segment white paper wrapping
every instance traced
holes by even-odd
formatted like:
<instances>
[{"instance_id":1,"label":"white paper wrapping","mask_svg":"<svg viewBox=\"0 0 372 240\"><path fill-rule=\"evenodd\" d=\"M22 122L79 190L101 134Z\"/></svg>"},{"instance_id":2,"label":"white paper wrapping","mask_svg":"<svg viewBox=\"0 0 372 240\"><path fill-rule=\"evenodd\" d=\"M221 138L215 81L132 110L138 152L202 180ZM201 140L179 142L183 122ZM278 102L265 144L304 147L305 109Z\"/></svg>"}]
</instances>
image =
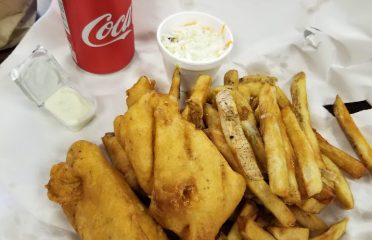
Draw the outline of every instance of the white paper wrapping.
<instances>
[{"instance_id":1,"label":"white paper wrapping","mask_svg":"<svg viewBox=\"0 0 372 240\"><path fill-rule=\"evenodd\" d=\"M346 1L308 0L298 1L282 0L278 1L238 0L233 1L181 0L168 0L156 1L134 0L133 8L136 44L136 54L130 65L121 71L106 75L98 75L90 74L79 69L72 60L57 6L55 1L49 10L33 27L11 55L0 67L0 177L0 240L47 239L77 239L58 205L49 201L44 186L49 178L49 170L54 163L64 161L66 151L72 142L79 139L87 139L100 145L100 138L105 132L112 131L112 122L115 116L125 111L124 91L134 83L140 75L146 74L158 81L158 87L163 90L168 89L169 83L155 39L156 28L163 18L178 11L187 10L203 11L219 17L227 23L234 34L235 44L231 57L221 68L215 80L216 85L221 83L223 74L227 69L236 68L241 75L247 73L269 73L279 77L281 85L288 94L290 76L300 71L305 71L308 78L308 92L313 124L330 142L355 155L335 119L321 106L333 103L336 94L340 94L345 102L367 100L372 104L372 26L372 1ZM9 78L10 69L27 57L37 44L41 44L49 50L73 79L84 82L97 99L98 103L97 117L89 125L79 132L72 132L62 126L52 117L32 104ZM369 174L358 180L348 179L355 198L355 209L347 211L342 210L335 204L325 210L322 214L328 223L335 222L343 216L348 216L350 220L344 239L348 240L355 239L363 240L372 239L372 178ZM352 115L367 138L372 144L372 111L363 111Z\"/></svg>"}]
</instances>

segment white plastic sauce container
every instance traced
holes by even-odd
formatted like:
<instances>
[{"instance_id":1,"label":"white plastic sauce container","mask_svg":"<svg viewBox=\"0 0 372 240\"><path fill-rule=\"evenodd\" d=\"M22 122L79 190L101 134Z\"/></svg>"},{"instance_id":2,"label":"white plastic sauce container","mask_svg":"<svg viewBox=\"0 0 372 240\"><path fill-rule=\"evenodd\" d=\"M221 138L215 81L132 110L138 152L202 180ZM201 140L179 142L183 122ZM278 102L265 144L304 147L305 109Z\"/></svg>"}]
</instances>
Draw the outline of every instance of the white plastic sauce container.
<instances>
[{"instance_id":1,"label":"white plastic sauce container","mask_svg":"<svg viewBox=\"0 0 372 240\"><path fill-rule=\"evenodd\" d=\"M92 120L95 115L96 109L96 100L88 93L84 87L76 82L70 81L69 79L53 56L49 54L45 48L38 46L27 59L11 71L10 75L12 80L21 88L25 95L39 107L43 108L49 112L63 124L72 130L79 130Z\"/></svg>"}]
</instances>

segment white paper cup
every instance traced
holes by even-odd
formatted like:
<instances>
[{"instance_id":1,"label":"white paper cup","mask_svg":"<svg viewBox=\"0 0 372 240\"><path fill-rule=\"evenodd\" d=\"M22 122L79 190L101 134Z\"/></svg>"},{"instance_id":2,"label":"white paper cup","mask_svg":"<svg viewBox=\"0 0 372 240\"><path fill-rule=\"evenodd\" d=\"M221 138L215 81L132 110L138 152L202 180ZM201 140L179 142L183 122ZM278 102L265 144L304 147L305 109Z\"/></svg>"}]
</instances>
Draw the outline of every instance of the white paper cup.
<instances>
[{"instance_id":1,"label":"white paper cup","mask_svg":"<svg viewBox=\"0 0 372 240\"><path fill-rule=\"evenodd\" d=\"M207 74L213 77L232 50L233 44L233 37L229 28L219 19L211 15L204 13L191 11L189 12L180 12L167 17L162 21L157 30L157 41L162 54L164 63L169 78L170 80L176 66L180 66L183 80L181 83L181 90L186 91L190 90L194 84L199 74ZM226 41L231 40L232 43L228 47L218 58L208 61L194 61L182 59L174 55L165 48L161 42L161 38L163 35L171 33L175 26L179 26L192 21L196 21L200 24L212 27L214 29L221 29L224 25L224 32Z\"/></svg>"}]
</instances>

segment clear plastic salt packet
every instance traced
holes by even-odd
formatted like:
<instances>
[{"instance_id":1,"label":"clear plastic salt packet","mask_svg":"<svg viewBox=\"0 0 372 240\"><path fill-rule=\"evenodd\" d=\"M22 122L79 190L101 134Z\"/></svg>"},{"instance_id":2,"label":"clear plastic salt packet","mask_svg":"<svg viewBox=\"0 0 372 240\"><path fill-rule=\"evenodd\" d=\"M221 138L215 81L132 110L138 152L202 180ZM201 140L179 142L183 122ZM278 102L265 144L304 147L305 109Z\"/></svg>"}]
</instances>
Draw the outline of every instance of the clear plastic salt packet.
<instances>
[{"instance_id":1,"label":"clear plastic salt packet","mask_svg":"<svg viewBox=\"0 0 372 240\"><path fill-rule=\"evenodd\" d=\"M45 109L61 122L62 124L75 131L79 130L94 118L97 104L93 96L80 84L69 79L67 75L53 56L42 46L37 46L30 56L17 66L11 70L10 75L11 79L18 85L27 97L39 107Z\"/></svg>"}]
</instances>

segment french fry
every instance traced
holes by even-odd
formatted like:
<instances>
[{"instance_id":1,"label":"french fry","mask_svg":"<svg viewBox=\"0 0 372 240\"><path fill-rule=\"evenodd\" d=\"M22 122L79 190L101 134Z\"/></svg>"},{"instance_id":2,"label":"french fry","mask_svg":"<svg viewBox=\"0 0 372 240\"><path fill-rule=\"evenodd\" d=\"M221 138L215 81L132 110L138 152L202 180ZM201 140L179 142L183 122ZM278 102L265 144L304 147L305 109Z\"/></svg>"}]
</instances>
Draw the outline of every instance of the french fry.
<instances>
[{"instance_id":1,"label":"french fry","mask_svg":"<svg viewBox=\"0 0 372 240\"><path fill-rule=\"evenodd\" d=\"M237 223L234 223L227 236L227 240L241 240L243 239L239 231L239 229Z\"/></svg>"},{"instance_id":2,"label":"french fry","mask_svg":"<svg viewBox=\"0 0 372 240\"><path fill-rule=\"evenodd\" d=\"M204 114L203 118L208 128L213 129L219 129L222 131L218 110L208 103L204 105Z\"/></svg>"},{"instance_id":3,"label":"french fry","mask_svg":"<svg viewBox=\"0 0 372 240\"><path fill-rule=\"evenodd\" d=\"M319 144L322 153L330 159L340 168L354 178L358 178L362 177L365 173L366 169L362 163L356 159L340 149L332 145L317 132L316 133L316 134Z\"/></svg>"},{"instance_id":4,"label":"french fry","mask_svg":"<svg viewBox=\"0 0 372 240\"><path fill-rule=\"evenodd\" d=\"M340 96L337 95L335 101L333 110L338 122L354 150L359 157L362 162L372 174L372 149L365 137L362 134L349 113L347 109Z\"/></svg>"},{"instance_id":5,"label":"french fry","mask_svg":"<svg viewBox=\"0 0 372 240\"><path fill-rule=\"evenodd\" d=\"M322 158L318 142L315 134L312 128L311 124L310 113L308 107L308 103L306 85L306 77L304 73L300 72L294 76L292 82L291 87L291 91L293 106L293 110L300 126L305 135L308 140L313 151L314 157L318 166L320 170L322 183L322 191L313 197L322 202L326 203L331 201L334 197L333 188L331 179L326 178L330 177L328 172L325 176L326 168L324 162Z\"/></svg>"},{"instance_id":6,"label":"french fry","mask_svg":"<svg viewBox=\"0 0 372 240\"><path fill-rule=\"evenodd\" d=\"M275 87L277 92L276 96L277 98L277 102L280 108L284 108L286 106L291 106L289 99L287 97L281 88L277 86L277 78L271 76L263 75L248 75L240 79L240 83L238 86L239 91L244 92L249 92L249 96L258 96L262 88L265 84L268 84Z\"/></svg>"},{"instance_id":7,"label":"french fry","mask_svg":"<svg viewBox=\"0 0 372 240\"><path fill-rule=\"evenodd\" d=\"M309 213L313 213L316 214L321 212L327 205L327 204L322 203L316 199L314 198L310 198L305 200L302 202L303 203L296 205L304 211Z\"/></svg>"},{"instance_id":8,"label":"french fry","mask_svg":"<svg viewBox=\"0 0 372 240\"><path fill-rule=\"evenodd\" d=\"M294 76L291 86L291 92L293 104L293 109L300 126L305 135L308 140L313 151L314 157L318 166L320 170L322 183L322 188L320 192L313 197L322 202L326 203L331 201L334 197L333 189L331 184L331 180L327 179L328 175L324 175L326 170L324 162L320 153L319 145L314 132L311 125L310 114L308 108L307 96L306 87L306 80L305 75L302 71Z\"/></svg>"},{"instance_id":9,"label":"french fry","mask_svg":"<svg viewBox=\"0 0 372 240\"><path fill-rule=\"evenodd\" d=\"M296 220L294 215L284 203L282 200L272 193L268 184L263 180L253 181L251 180L247 180L247 184L248 188L262 203L279 221L283 226L288 227L293 226Z\"/></svg>"},{"instance_id":10,"label":"french fry","mask_svg":"<svg viewBox=\"0 0 372 240\"><path fill-rule=\"evenodd\" d=\"M288 204L293 204L300 203L301 199L301 195L298 186L295 169L296 162L297 160L288 136L286 132L286 128L282 120L281 116L279 116L279 124L281 132L284 148L286 155L288 173L289 187L289 192L288 196L284 198L284 201Z\"/></svg>"},{"instance_id":11,"label":"french fry","mask_svg":"<svg viewBox=\"0 0 372 240\"><path fill-rule=\"evenodd\" d=\"M332 185L327 185L323 182L327 181L322 176L323 186L323 187L320 193L314 195L313 198L317 200L319 202L323 204L327 205L331 202L332 202L335 197L334 188L334 182L332 182ZM332 178L336 178L336 176L335 176L332 171Z\"/></svg>"},{"instance_id":12,"label":"french fry","mask_svg":"<svg viewBox=\"0 0 372 240\"><path fill-rule=\"evenodd\" d=\"M317 140L312 128L311 123L310 115L308 107L307 93L306 88L306 80L305 75L302 71L294 76L292 81L291 88L291 94L292 98L293 110L300 125L312 148L315 159L320 169L325 169L324 163L321 157L320 150Z\"/></svg>"},{"instance_id":13,"label":"french fry","mask_svg":"<svg viewBox=\"0 0 372 240\"><path fill-rule=\"evenodd\" d=\"M244 231L246 225L248 220L250 219L254 219L256 217L258 210L256 206L252 203L246 203L240 213L238 217L229 232L226 239L229 240L241 240L243 239L240 233L242 231Z\"/></svg>"},{"instance_id":14,"label":"french fry","mask_svg":"<svg viewBox=\"0 0 372 240\"><path fill-rule=\"evenodd\" d=\"M239 165L237 164L234 156L226 141L225 137L222 131L222 128L220 122L218 111L215 109L209 104L205 104L204 111L204 120L206 123L208 128L203 130L210 140L215 144L217 148L220 152L225 158L228 162L229 164L234 170L239 169Z\"/></svg>"},{"instance_id":15,"label":"french fry","mask_svg":"<svg viewBox=\"0 0 372 240\"><path fill-rule=\"evenodd\" d=\"M252 149L249 143L245 137L239 118L236 106L233 100L233 96L231 95L231 91L227 90L223 90L217 94L216 98L221 124L222 129L227 143L235 157L237 163L240 169L234 169L237 171L248 179L253 180L258 180L263 179L262 175L258 166Z\"/></svg>"},{"instance_id":16,"label":"french fry","mask_svg":"<svg viewBox=\"0 0 372 240\"><path fill-rule=\"evenodd\" d=\"M262 228L252 219L251 219L249 220L248 220L244 230L241 233L244 239L251 240L275 240L275 238L269 233Z\"/></svg>"},{"instance_id":17,"label":"french fry","mask_svg":"<svg viewBox=\"0 0 372 240\"><path fill-rule=\"evenodd\" d=\"M190 122L194 123L196 128L200 128L199 129L203 128L203 120L202 122L203 114L203 108L205 103L206 103L209 91L209 89L212 79L210 76L206 75L200 75L197 80L190 97L186 101L186 106L184 110L182 112L182 117Z\"/></svg>"},{"instance_id":18,"label":"french fry","mask_svg":"<svg viewBox=\"0 0 372 240\"><path fill-rule=\"evenodd\" d=\"M280 108L281 109L287 106L290 106L291 108L291 104L288 98L285 94L283 90L278 86L276 86L277 100L278 104Z\"/></svg>"},{"instance_id":19,"label":"french fry","mask_svg":"<svg viewBox=\"0 0 372 240\"><path fill-rule=\"evenodd\" d=\"M320 235L312 238L309 239L311 240L335 240L340 239L343 234L345 233L348 220L349 219L345 218L343 219L337 223L332 225L327 231Z\"/></svg>"},{"instance_id":20,"label":"french fry","mask_svg":"<svg viewBox=\"0 0 372 240\"><path fill-rule=\"evenodd\" d=\"M239 88L241 92L242 91L245 89L247 89L249 92L251 97L255 97L259 96L259 94L264 84L264 83L261 82L260 81L256 82L248 83L241 82L238 87L238 90Z\"/></svg>"},{"instance_id":21,"label":"french fry","mask_svg":"<svg viewBox=\"0 0 372 240\"><path fill-rule=\"evenodd\" d=\"M244 76L238 80L242 83L257 83L264 84L266 83L271 85L275 85L277 81L277 78L273 76L258 74L256 75L248 75Z\"/></svg>"},{"instance_id":22,"label":"french fry","mask_svg":"<svg viewBox=\"0 0 372 240\"><path fill-rule=\"evenodd\" d=\"M255 156L258 161L257 162L261 171L265 173L267 172L266 155L264 146L263 141L259 132L257 128L257 123L252 109L247 99L238 91L234 90L232 93L234 100L236 104L238 113L240 118L241 124L243 131L251 146Z\"/></svg>"},{"instance_id":23,"label":"french fry","mask_svg":"<svg viewBox=\"0 0 372 240\"><path fill-rule=\"evenodd\" d=\"M278 112L280 111L275 98L275 88L267 84L262 89L259 96L260 129L262 134L265 147L266 158L270 189L275 194L282 197L287 197L289 192L289 185L287 161L279 124L278 121Z\"/></svg>"},{"instance_id":24,"label":"french fry","mask_svg":"<svg viewBox=\"0 0 372 240\"><path fill-rule=\"evenodd\" d=\"M337 198L340 202L343 208L346 209L350 209L354 208L354 201L353 196L348 183L340 170L335 163L332 162L327 156L323 155L323 159L326 165L327 169L331 170L336 175L335 186L335 193Z\"/></svg>"},{"instance_id":25,"label":"french fry","mask_svg":"<svg viewBox=\"0 0 372 240\"><path fill-rule=\"evenodd\" d=\"M250 87L245 84L238 84L237 90L247 99L250 99L251 98L251 94L249 88Z\"/></svg>"},{"instance_id":26,"label":"french fry","mask_svg":"<svg viewBox=\"0 0 372 240\"><path fill-rule=\"evenodd\" d=\"M129 89L127 91L127 98L126 100L128 108L138 101L142 96L149 92L153 91L155 87L155 82L154 80L150 80L147 76L141 76L137 82Z\"/></svg>"},{"instance_id":27,"label":"french fry","mask_svg":"<svg viewBox=\"0 0 372 240\"><path fill-rule=\"evenodd\" d=\"M212 104L213 107L217 107L216 102L216 97L218 93L222 91L227 89L231 90L234 89L230 86L216 86L218 87L214 87L210 89L208 94L207 101L208 103Z\"/></svg>"},{"instance_id":28,"label":"french fry","mask_svg":"<svg viewBox=\"0 0 372 240\"><path fill-rule=\"evenodd\" d=\"M295 206L291 206L290 208L296 219L299 224L304 227L309 229L310 231L325 230L327 227L326 223L320 218L315 214L307 212L306 212Z\"/></svg>"},{"instance_id":29,"label":"french fry","mask_svg":"<svg viewBox=\"0 0 372 240\"><path fill-rule=\"evenodd\" d=\"M305 135L302 131L296 118L290 107L285 107L282 111L282 115L283 121L286 127L288 136L292 145L298 161L299 170L301 174L300 175L305 186L307 196L309 197L320 192L322 189L322 185L321 174L319 169L314 158L314 154L310 144L307 139Z\"/></svg>"},{"instance_id":30,"label":"french fry","mask_svg":"<svg viewBox=\"0 0 372 240\"><path fill-rule=\"evenodd\" d=\"M288 228L282 227L268 227L267 230L278 240L308 240L309 236L309 229L305 228L295 227Z\"/></svg>"},{"instance_id":31,"label":"french fry","mask_svg":"<svg viewBox=\"0 0 372 240\"><path fill-rule=\"evenodd\" d=\"M140 188L135 174L132 166L124 150L121 146L116 137L114 133L105 133L105 135L101 138L107 152L112 162L114 167L120 171L123 174L124 178L130 187L137 192L139 192Z\"/></svg>"},{"instance_id":32,"label":"french fry","mask_svg":"<svg viewBox=\"0 0 372 240\"><path fill-rule=\"evenodd\" d=\"M207 129L203 129L204 132L208 137L215 145L217 148L227 161L233 170L240 168L238 164L237 164L233 154L226 141L224 135L221 130L208 128Z\"/></svg>"},{"instance_id":33,"label":"french fry","mask_svg":"<svg viewBox=\"0 0 372 240\"><path fill-rule=\"evenodd\" d=\"M179 67L176 67L173 74L171 87L170 88L169 93L168 95L176 101L179 102L180 98L180 89L181 79L181 75Z\"/></svg>"},{"instance_id":34,"label":"french fry","mask_svg":"<svg viewBox=\"0 0 372 240\"><path fill-rule=\"evenodd\" d=\"M258 213L258 209L254 204L250 203L246 203L240 213L236 221L237 224L240 231L243 231L248 220L253 219L255 219Z\"/></svg>"},{"instance_id":35,"label":"french fry","mask_svg":"<svg viewBox=\"0 0 372 240\"><path fill-rule=\"evenodd\" d=\"M225 73L224 78L224 85L229 85L236 89L238 88L239 81L238 74L237 70L229 70L229 71Z\"/></svg>"}]
</instances>

